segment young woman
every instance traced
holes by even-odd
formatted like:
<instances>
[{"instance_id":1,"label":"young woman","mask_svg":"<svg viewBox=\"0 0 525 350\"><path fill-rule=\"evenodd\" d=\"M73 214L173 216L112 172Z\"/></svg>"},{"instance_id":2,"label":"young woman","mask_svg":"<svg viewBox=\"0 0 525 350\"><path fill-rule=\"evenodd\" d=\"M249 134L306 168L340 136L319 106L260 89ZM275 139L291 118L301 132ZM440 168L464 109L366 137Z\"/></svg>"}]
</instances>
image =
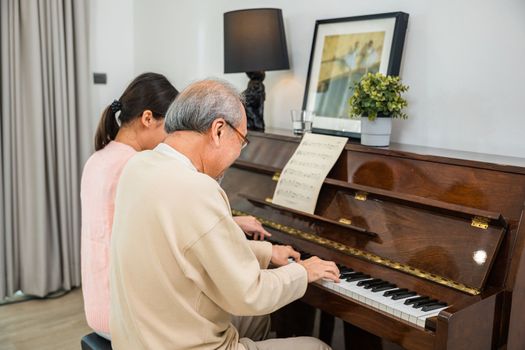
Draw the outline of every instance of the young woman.
<instances>
[{"instance_id":1,"label":"young woman","mask_svg":"<svg viewBox=\"0 0 525 350\"><path fill-rule=\"evenodd\" d=\"M179 92L163 75L154 73L144 73L133 80L119 99L114 101L104 110L95 135L95 152L87 161L83 171L81 185L82 224L81 253L82 285L86 318L89 326L101 336L110 339L109 328L109 252L111 233L113 223L114 205L117 183L123 168L129 159L139 151L155 148L166 136L164 129L164 115ZM269 234L254 217L237 217L236 221L246 234L257 239L262 239Z\"/></svg>"},{"instance_id":2,"label":"young woman","mask_svg":"<svg viewBox=\"0 0 525 350\"><path fill-rule=\"evenodd\" d=\"M179 93L163 75L152 73L144 73L133 80L119 99L114 101L104 110L95 135L95 152L86 162L82 176L81 185L82 225L81 251L82 285L86 318L89 326L99 334L109 338L109 252L111 232L113 220L115 192L120 174L127 161L135 154L140 151L153 148L165 138L164 123L164 116L170 104Z\"/></svg>"}]
</instances>

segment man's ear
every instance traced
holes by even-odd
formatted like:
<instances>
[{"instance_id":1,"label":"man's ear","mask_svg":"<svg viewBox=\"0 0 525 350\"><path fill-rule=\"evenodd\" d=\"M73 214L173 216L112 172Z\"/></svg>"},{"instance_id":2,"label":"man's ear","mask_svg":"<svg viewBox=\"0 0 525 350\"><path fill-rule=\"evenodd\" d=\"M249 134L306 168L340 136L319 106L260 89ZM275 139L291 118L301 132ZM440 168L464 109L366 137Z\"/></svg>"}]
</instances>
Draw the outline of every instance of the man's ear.
<instances>
[{"instance_id":1,"label":"man's ear","mask_svg":"<svg viewBox=\"0 0 525 350\"><path fill-rule=\"evenodd\" d=\"M153 115L151 111L152 110L144 110L141 116L141 122L144 127L149 128L153 125L154 119Z\"/></svg>"},{"instance_id":2,"label":"man's ear","mask_svg":"<svg viewBox=\"0 0 525 350\"><path fill-rule=\"evenodd\" d=\"M210 130L211 134L210 134L212 141L214 145L218 146L220 145L221 137L222 137L224 133L224 129L226 125L226 124L223 118L216 118L212 123Z\"/></svg>"}]
</instances>

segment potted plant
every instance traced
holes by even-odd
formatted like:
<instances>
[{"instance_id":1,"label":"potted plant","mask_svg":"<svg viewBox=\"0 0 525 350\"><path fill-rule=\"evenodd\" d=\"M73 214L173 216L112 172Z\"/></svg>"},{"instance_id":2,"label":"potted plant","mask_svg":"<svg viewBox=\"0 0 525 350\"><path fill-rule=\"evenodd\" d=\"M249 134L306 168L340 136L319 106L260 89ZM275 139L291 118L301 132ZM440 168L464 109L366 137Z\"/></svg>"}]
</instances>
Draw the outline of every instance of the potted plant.
<instances>
[{"instance_id":1,"label":"potted plant","mask_svg":"<svg viewBox=\"0 0 525 350\"><path fill-rule=\"evenodd\" d=\"M350 110L350 116L353 118L361 118L361 144L372 146L388 146L390 141L391 125L392 118L399 118L406 119L407 115L402 111L407 105L407 101L400 95L408 90L408 86L402 84L398 76L386 76L379 72L377 73L367 73L354 87L354 94L349 98Z\"/></svg>"}]
</instances>

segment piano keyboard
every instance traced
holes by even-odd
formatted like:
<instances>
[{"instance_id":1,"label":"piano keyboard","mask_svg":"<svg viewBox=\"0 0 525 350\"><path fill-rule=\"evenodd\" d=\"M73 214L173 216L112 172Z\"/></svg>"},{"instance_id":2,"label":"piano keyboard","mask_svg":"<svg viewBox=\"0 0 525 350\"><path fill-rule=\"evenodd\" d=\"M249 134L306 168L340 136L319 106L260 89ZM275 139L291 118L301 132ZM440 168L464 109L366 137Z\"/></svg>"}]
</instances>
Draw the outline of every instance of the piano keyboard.
<instances>
[{"instance_id":1,"label":"piano keyboard","mask_svg":"<svg viewBox=\"0 0 525 350\"><path fill-rule=\"evenodd\" d=\"M336 283L329 280L321 280L316 283L338 294L367 305L372 308L388 314L392 316L423 328L425 327L426 319L438 315L438 313L448 307L446 303L424 296L418 294L405 288L399 288L394 284L354 270L345 266L338 264L340 272L340 283ZM308 258L313 255L304 252L300 252L303 260Z\"/></svg>"}]
</instances>

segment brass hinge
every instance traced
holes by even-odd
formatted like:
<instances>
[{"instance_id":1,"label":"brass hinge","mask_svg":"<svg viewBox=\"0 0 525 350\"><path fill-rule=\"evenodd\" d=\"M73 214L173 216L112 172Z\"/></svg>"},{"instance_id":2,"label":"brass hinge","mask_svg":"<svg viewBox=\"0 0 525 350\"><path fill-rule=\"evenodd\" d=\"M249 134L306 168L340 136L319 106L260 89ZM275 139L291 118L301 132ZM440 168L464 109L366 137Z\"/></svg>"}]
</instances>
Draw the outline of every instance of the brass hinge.
<instances>
[{"instance_id":1,"label":"brass hinge","mask_svg":"<svg viewBox=\"0 0 525 350\"><path fill-rule=\"evenodd\" d=\"M280 177L281 172L280 174L280 172L275 172L272 178L273 181L278 181Z\"/></svg>"},{"instance_id":2,"label":"brass hinge","mask_svg":"<svg viewBox=\"0 0 525 350\"><path fill-rule=\"evenodd\" d=\"M264 199L266 200L265 201L269 203L272 203L273 199L269 197L268 197Z\"/></svg>"},{"instance_id":3,"label":"brass hinge","mask_svg":"<svg viewBox=\"0 0 525 350\"><path fill-rule=\"evenodd\" d=\"M479 228L486 230L488 228L489 224L489 219L485 217L476 216L472 218L471 226Z\"/></svg>"},{"instance_id":4,"label":"brass hinge","mask_svg":"<svg viewBox=\"0 0 525 350\"><path fill-rule=\"evenodd\" d=\"M362 201L366 201L367 199L368 192L367 194L367 192L359 191L355 193L355 199Z\"/></svg>"},{"instance_id":5,"label":"brass hinge","mask_svg":"<svg viewBox=\"0 0 525 350\"><path fill-rule=\"evenodd\" d=\"M337 221L340 223L348 225L351 225L352 221L349 219L345 218L341 218Z\"/></svg>"}]
</instances>

